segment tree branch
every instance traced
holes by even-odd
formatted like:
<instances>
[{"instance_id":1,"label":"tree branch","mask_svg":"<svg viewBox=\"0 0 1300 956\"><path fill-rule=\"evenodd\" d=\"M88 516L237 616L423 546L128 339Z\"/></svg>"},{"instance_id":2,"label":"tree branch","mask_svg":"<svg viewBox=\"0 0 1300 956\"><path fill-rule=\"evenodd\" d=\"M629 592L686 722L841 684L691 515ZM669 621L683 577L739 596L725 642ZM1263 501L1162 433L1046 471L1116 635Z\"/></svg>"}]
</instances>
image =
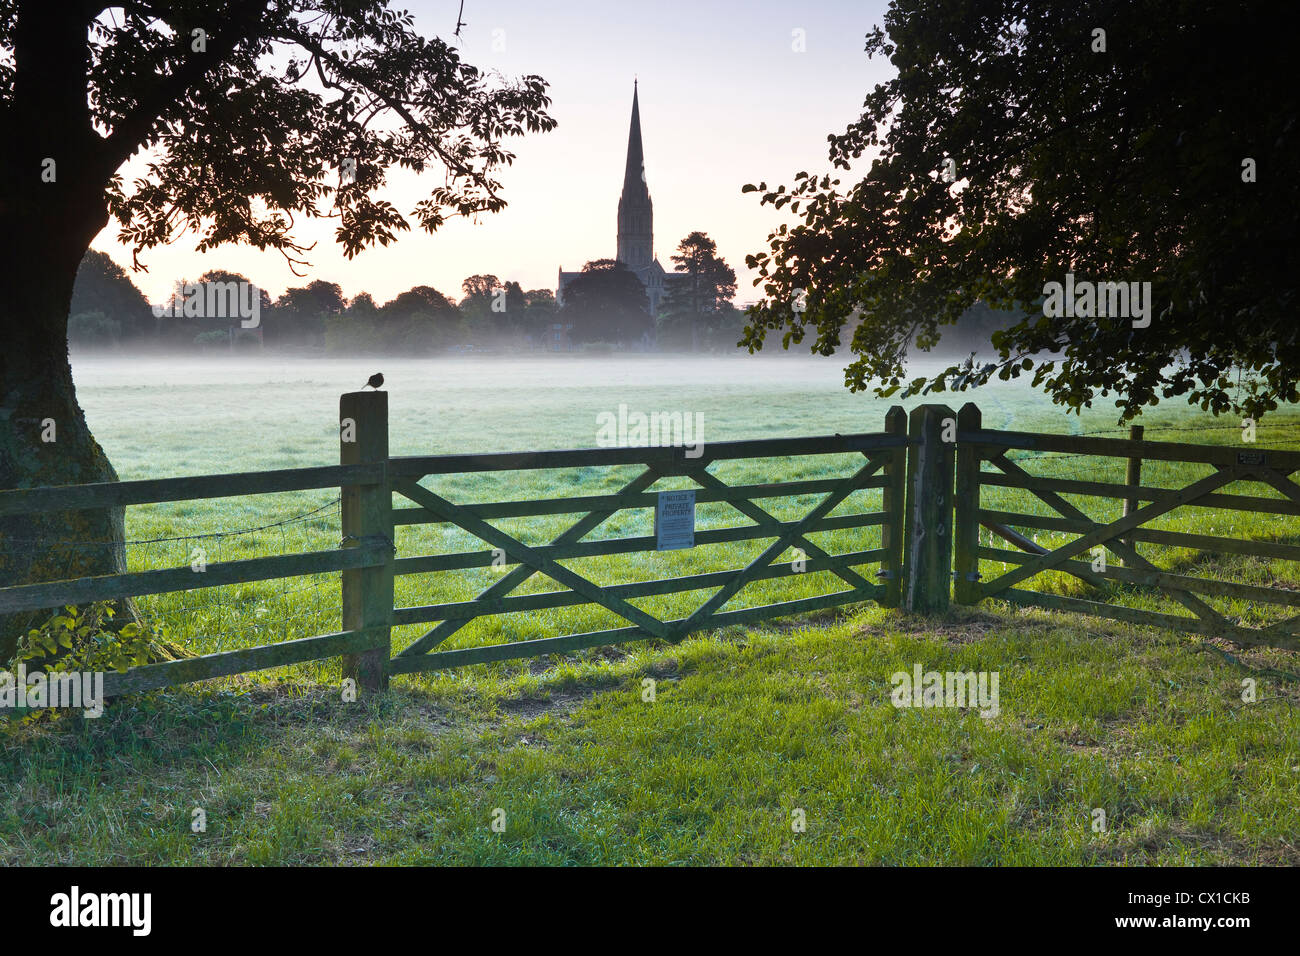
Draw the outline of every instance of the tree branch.
<instances>
[{"instance_id":1,"label":"tree branch","mask_svg":"<svg viewBox=\"0 0 1300 956\"><path fill-rule=\"evenodd\" d=\"M142 96L134 109L120 122L103 142L101 154L104 175L111 175L147 142L154 125L167 108L182 99L186 93L197 86L209 72L222 65L241 43L256 38L256 32L247 29L241 32L233 27L239 22L249 27L261 26L261 14L265 12L271 0L247 0L226 16L224 29L217 34L205 53L189 55L173 73L160 77L155 85Z\"/></svg>"}]
</instances>

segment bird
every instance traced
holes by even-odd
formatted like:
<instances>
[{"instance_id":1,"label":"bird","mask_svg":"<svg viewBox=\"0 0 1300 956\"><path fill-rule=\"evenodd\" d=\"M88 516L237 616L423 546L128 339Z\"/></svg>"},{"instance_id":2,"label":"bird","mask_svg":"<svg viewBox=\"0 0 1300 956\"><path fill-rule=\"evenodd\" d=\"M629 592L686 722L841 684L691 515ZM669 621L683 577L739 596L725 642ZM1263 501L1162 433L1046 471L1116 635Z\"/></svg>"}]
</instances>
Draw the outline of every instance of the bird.
<instances>
[{"instance_id":1,"label":"bird","mask_svg":"<svg viewBox=\"0 0 1300 956\"><path fill-rule=\"evenodd\" d=\"M368 378L366 385L377 389L384 384L384 377L382 373L375 373Z\"/></svg>"}]
</instances>

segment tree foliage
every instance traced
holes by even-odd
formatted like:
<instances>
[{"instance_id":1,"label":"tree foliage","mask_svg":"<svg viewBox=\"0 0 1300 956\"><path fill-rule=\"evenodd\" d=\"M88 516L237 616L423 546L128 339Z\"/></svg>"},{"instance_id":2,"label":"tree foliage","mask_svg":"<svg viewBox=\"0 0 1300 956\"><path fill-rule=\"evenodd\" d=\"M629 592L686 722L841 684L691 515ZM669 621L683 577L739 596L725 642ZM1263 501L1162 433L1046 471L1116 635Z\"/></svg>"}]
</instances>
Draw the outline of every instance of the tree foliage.
<instances>
[{"instance_id":1,"label":"tree foliage","mask_svg":"<svg viewBox=\"0 0 1300 956\"><path fill-rule=\"evenodd\" d=\"M895 0L865 44L868 55L888 58L898 74L868 92L860 118L828 141L833 173L800 172L791 187L745 186L771 206L796 215L769 235L768 250L746 257L766 297L751 313L744 344L754 351L776 330L787 348L809 336L812 351L828 355L840 348L843 323L858 310L864 317L847 344L856 357L845 373L849 387L906 396L1027 375L1057 402L1075 410L1111 395L1126 420L1163 398L1181 397L1217 414L1233 410L1255 416L1296 398L1300 363L1295 276L1300 273L1297 85L1287 63L1289 11L1278 2L1043 0ZM996 361L955 365L929 377L905 379L908 342L926 350L976 301L1029 314L993 338ZM1121 317L1047 318L1041 304L1047 282L1062 282L1067 272L1084 281L1151 282L1154 304L1148 328ZM869 162L866 174L849 186L839 178L858 161Z\"/></svg>"},{"instance_id":2,"label":"tree foliage","mask_svg":"<svg viewBox=\"0 0 1300 956\"><path fill-rule=\"evenodd\" d=\"M73 97L80 95L85 124L70 136L66 124L19 129L25 40L45 40L37 3L0 2L0 69L0 141L38 140L42 155L67 160L67 171L101 182L122 238L138 252L176 238L186 228L198 234L200 252L230 241L279 250L296 265L308 250L291 235L294 218L336 217L336 236L349 258L373 243L387 244L410 225L406 216L381 196L389 169L442 168L447 177L408 213L430 232L451 216L493 212L505 207L495 175L514 155L503 146L509 138L554 128L543 79L526 75L511 83L467 63L445 41L416 34L410 13L389 8L387 0L163 0L113 6L80 0L62 5L64 42L78 54L45 77ZM129 183L117 174L120 167L141 149L150 153L147 171Z\"/></svg>"},{"instance_id":3,"label":"tree foliage","mask_svg":"<svg viewBox=\"0 0 1300 956\"><path fill-rule=\"evenodd\" d=\"M82 261L78 270L72 297L71 314L75 316L97 313L106 321L115 324L120 335L127 339L152 335L155 329L155 318L146 299L123 269L106 254L95 250L90 250Z\"/></svg>"},{"instance_id":4,"label":"tree foliage","mask_svg":"<svg viewBox=\"0 0 1300 956\"><path fill-rule=\"evenodd\" d=\"M303 287L289 288L278 298L264 322L268 336L275 343L288 342L315 343L323 339L326 321L344 311L346 301L339 284L322 280L316 280Z\"/></svg>"},{"instance_id":5,"label":"tree foliage","mask_svg":"<svg viewBox=\"0 0 1300 956\"><path fill-rule=\"evenodd\" d=\"M676 253L671 257L675 270L667 279L666 293L659 318L659 345L674 348L688 348L693 351L703 348L718 348L721 338L731 338L726 345L734 347L743 324L736 321L736 311L730 304L736 292L736 276L734 271L717 253L716 243L703 232L693 230L679 243Z\"/></svg>"},{"instance_id":6,"label":"tree foliage","mask_svg":"<svg viewBox=\"0 0 1300 956\"><path fill-rule=\"evenodd\" d=\"M734 297L736 290L736 276L734 271L717 253L716 243L703 232L693 231L680 242L676 253L670 257L676 273L682 277L671 284L669 291L669 310L700 315L715 312Z\"/></svg>"},{"instance_id":7,"label":"tree foliage","mask_svg":"<svg viewBox=\"0 0 1300 956\"><path fill-rule=\"evenodd\" d=\"M572 325L571 338L576 342L602 342L615 343L636 341L651 329L653 324L649 312L649 300L641 280L622 263L608 258L586 262L580 275L573 278L564 288L564 304L558 315L560 321Z\"/></svg>"}]
</instances>

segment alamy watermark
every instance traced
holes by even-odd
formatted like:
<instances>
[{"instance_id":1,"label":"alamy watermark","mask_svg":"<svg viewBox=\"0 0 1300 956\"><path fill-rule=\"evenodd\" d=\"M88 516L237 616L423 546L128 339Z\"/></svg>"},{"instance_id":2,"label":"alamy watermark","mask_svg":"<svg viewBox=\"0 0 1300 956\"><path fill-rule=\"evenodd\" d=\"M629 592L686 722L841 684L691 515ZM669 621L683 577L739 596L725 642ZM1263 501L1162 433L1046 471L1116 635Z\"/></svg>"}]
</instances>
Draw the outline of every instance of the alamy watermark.
<instances>
[{"instance_id":1,"label":"alamy watermark","mask_svg":"<svg viewBox=\"0 0 1300 956\"><path fill-rule=\"evenodd\" d=\"M630 410L626 403L619 405L617 413L608 411L596 414L597 433L596 442L598 447L685 447L687 458L700 458L704 450L704 417L702 412L658 411L648 413Z\"/></svg>"},{"instance_id":2,"label":"alamy watermark","mask_svg":"<svg viewBox=\"0 0 1300 956\"><path fill-rule=\"evenodd\" d=\"M151 308L156 318L167 316L193 318L238 318L243 329L257 328L260 324L261 290L250 282L230 280L194 283L176 283L174 292L168 302Z\"/></svg>"},{"instance_id":3,"label":"alamy watermark","mask_svg":"<svg viewBox=\"0 0 1300 956\"><path fill-rule=\"evenodd\" d=\"M104 927L130 928L135 937L149 936L151 930L151 912L152 896L149 892L98 893L81 891L80 886L72 885L68 893L56 893L50 899L51 912L49 918L50 925L55 928Z\"/></svg>"},{"instance_id":4,"label":"alamy watermark","mask_svg":"<svg viewBox=\"0 0 1300 956\"><path fill-rule=\"evenodd\" d=\"M895 685L890 698L895 708L969 708L978 707L980 716L986 718L996 717L1000 713L999 694L999 672L947 672L925 671L918 662L911 673L900 671L891 675L891 683Z\"/></svg>"},{"instance_id":5,"label":"alamy watermark","mask_svg":"<svg viewBox=\"0 0 1300 956\"><path fill-rule=\"evenodd\" d=\"M1043 287L1043 314L1050 318L1071 317L1096 318L1115 317L1132 319L1132 328L1147 328L1151 325L1152 282L1095 282L1084 280L1076 282L1073 273L1066 273L1064 284L1050 280Z\"/></svg>"},{"instance_id":6,"label":"alamy watermark","mask_svg":"<svg viewBox=\"0 0 1300 956\"><path fill-rule=\"evenodd\" d=\"M104 672L28 672L23 664L18 664L16 672L0 671L0 709L49 709L64 708L84 711L85 718L97 718L103 715L104 691Z\"/></svg>"}]
</instances>

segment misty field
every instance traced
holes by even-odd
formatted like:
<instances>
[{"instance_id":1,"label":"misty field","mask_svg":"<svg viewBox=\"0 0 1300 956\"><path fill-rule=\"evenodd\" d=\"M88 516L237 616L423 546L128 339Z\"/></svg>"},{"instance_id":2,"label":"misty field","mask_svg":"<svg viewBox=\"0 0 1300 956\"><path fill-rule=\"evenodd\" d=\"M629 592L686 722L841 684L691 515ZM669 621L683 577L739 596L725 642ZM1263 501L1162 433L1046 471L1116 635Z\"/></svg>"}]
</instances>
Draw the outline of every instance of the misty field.
<instances>
[{"instance_id":1,"label":"misty field","mask_svg":"<svg viewBox=\"0 0 1300 956\"><path fill-rule=\"evenodd\" d=\"M102 720L11 724L4 735L0 862L1049 863L1300 863L1300 663L1291 652L1240 649L1192 636L988 602L938 623L868 606L693 636L676 647L651 643L395 678L393 692L352 706L339 703L337 660L211 682L116 704ZM90 425L124 480L337 463L338 396L382 369L390 397L390 453L428 455L595 446L599 413L628 409L702 414L704 441L879 431L889 402L847 392L836 359L540 356L526 359L311 361L259 357L232 361L75 359L74 373ZM129 508L126 516L131 570L188 565L197 547L209 562L337 546L337 496L325 490ZM209 653L339 629L337 574L310 578L199 590L143 599L140 606L192 651ZM921 662L927 669L1001 672L1001 715L988 721L963 711L898 711L889 705L890 674ZM629 467L465 476L424 483L458 503L614 492L640 470ZM985 427L1125 436L1109 406L1069 416L1023 386L1010 384L926 400L981 406ZM603 585L741 567L765 548L761 540L664 553L616 555L567 563ZM620 626L621 620L601 608L568 608L474 620L440 650ZM1300 589L1300 570L1287 562L1151 548L1149 558L1184 573ZM1300 518L1184 507L1152 526L1258 540L1300 541ZM728 463L710 469L729 484L845 475L854 455ZM470 599L497 578L491 569L398 577L397 607ZM1236 424L1164 405L1143 416L1147 439L1239 444ZM1035 475L1122 482L1123 461L1015 453ZM839 578L813 573L748 586L727 609L841 590ZM398 528L399 557L482 548L469 535L436 524ZM576 517L564 515L497 522L528 544L547 542ZM1258 440L1273 447L1300 448L1300 414L1290 408L1265 421ZM685 617L708 596L706 590L634 601L659 618ZM877 547L878 527L810 535L831 553ZM1195 465L1147 462L1142 483L1174 488L1201 476ZM991 508L1047 515L1044 504L1019 489L985 489ZM649 511L623 511L598 529L599 538L651 533ZM1220 611L1253 626L1281 617L1284 609L1221 600ZM698 528L749 523L725 504L699 505ZM804 514L817 497L760 502L783 521ZM1169 611L1163 599L1139 588L1118 588L1114 601ZM833 514L879 510L878 489L850 496ZM1098 520L1117 517L1118 503L1068 496ZM1038 588L1080 594L1076 580L1055 573L1035 580ZM1240 702L1244 677L1259 681L1259 704ZM1107 807L1109 829L1092 832L1090 811ZM190 832L192 808L205 808L208 832ZM418 625L394 632L396 650L424 631ZM655 704L640 697L645 676L659 681ZM1232 486L1224 490L1276 498L1271 488ZM516 594L558 587L537 575ZM498 807L510 822L502 834L488 827ZM806 812L806 832L792 831L792 811ZM1068 537L1038 532L1047 547Z\"/></svg>"}]
</instances>

